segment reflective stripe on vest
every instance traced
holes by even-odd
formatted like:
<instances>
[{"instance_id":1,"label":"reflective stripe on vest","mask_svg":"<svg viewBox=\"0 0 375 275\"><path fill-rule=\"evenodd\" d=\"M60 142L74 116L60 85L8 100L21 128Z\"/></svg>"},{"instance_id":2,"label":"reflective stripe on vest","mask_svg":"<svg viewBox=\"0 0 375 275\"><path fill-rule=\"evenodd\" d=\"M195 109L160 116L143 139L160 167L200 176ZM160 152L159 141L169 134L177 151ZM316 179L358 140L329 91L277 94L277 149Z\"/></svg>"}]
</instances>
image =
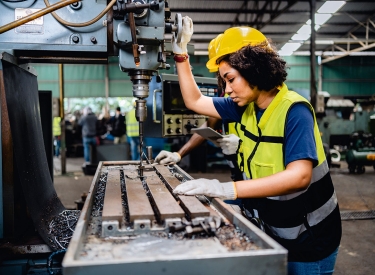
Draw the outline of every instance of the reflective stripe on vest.
<instances>
[{"instance_id":1,"label":"reflective stripe on vest","mask_svg":"<svg viewBox=\"0 0 375 275\"><path fill-rule=\"evenodd\" d=\"M129 111L126 116L127 132L127 136L130 137L138 137L139 135L139 124L135 116L135 109L133 109Z\"/></svg>"},{"instance_id":2,"label":"reflective stripe on vest","mask_svg":"<svg viewBox=\"0 0 375 275\"><path fill-rule=\"evenodd\" d=\"M268 229L275 236L283 239L292 240L296 238L309 227L314 226L328 217L337 206L337 201L325 156L322 142L312 106L306 99L294 92L289 91L284 83L279 92L265 111L258 124L256 118L254 103L249 104L242 117L241 124L240 138L243 140L242 147L244 162L243 170L248 178L254 179L269 176L285 170L284 141L288 113L293 104L300 102L305 103L310 109L314 118L314 135L318 160L318 165L313 168L311 181L308 189L303 191L281 196L258 199L244 199L245 206L250 212L258 214Z\"/></svg>"}]
</instances>

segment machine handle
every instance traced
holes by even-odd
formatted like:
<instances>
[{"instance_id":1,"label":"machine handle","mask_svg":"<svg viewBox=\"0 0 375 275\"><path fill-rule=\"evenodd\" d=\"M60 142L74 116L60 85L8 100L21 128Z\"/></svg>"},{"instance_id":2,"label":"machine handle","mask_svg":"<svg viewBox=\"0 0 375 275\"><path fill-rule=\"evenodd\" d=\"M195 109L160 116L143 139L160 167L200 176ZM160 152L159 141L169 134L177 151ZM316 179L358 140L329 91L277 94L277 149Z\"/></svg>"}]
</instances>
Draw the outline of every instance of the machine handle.
<instances>
[{"instance_id":1,"label":"machine handle","mask_svg":"<svg viewBox=\"0 0 375 275\"><path fill-rule=\"evenodd\" d=\"M162 92L162 90L160 89L155 89L153 93L153 106L152 104L153 108L152 106L153 110L153 122L156 123L161 123L161 121L156 119L157 114L156 110L157 112L156 107L156 93L158 92Z\"/></svg>"}]
</instances>

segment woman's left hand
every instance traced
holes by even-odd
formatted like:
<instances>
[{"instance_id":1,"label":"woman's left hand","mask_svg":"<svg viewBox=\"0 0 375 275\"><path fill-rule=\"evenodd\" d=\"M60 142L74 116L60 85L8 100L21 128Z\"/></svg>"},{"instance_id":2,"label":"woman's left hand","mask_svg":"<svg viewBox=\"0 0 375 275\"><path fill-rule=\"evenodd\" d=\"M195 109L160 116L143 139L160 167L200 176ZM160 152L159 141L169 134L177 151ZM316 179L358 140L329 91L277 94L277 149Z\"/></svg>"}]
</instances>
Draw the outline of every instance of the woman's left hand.
<instances>
[{"instance_id":1,"label":"woman's left hand","mask_svg":"<svg viewBox=\"0 0 375 275\"><path fill-rule=\"evenodd\" d=\"M231 135L227 135L223 136L223 138L217 140L217 142L221 148L223 152L223 154L227 155L231 155L236 154L240 146L240 141L241 141L239 137L233 134L229 134Z\"/></svg>"}]
</instances>

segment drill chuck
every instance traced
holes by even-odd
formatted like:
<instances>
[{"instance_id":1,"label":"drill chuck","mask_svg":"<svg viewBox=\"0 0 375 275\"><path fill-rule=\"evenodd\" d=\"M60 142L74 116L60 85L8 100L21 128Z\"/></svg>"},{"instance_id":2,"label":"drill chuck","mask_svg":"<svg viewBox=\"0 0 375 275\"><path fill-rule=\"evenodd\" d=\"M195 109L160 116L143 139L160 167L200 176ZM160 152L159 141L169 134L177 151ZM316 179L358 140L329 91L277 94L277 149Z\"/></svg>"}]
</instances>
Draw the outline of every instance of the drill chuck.
<instances>
[{"instance_id":1,"label":"drill chuck","mask_svg":"<svg viewBox=\"0 0 375 275\"><path fill-rule=\"evenodd\" d=\"M147 109L146 100L141 99L137 99L139 100L136 100L136 108L135 112L136 118L138 122L144 122L146 120L147 116Z\"/></svg>"}]
</instances>

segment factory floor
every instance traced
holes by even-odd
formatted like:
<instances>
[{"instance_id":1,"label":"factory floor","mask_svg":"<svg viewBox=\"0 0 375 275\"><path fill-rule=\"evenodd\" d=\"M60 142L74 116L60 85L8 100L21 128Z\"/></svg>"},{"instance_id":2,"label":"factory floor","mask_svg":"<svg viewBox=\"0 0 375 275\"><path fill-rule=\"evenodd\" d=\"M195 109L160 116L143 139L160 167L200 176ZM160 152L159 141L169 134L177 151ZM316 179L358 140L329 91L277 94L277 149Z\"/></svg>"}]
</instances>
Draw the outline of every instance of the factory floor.
<instances>
[{"instance_id":1,"label":"factory floor","mask_svg":"<svg viewBox=\"0 0 375 275\"><path fill-rule=\"evenodd\" d=\"M331 168L331 174L339 202L342 219L343 234L334 274L339 275L347 275L374 274L375 266L375 174L373 167L367 166L365 173L360 175L354 174L349 174L346 162L339 162L340 167ZM75 201L79 201L83 193L87 193L91 184L93 177L85 175L82 171L83 158L68 158L66 162L66 174L61 175L61 164L59 158L54 158L54 183L56 191L60 199L66 208L71 209L76 209L76 205ZM206 173L195 173L187 172L194 178L215 178L222 181L229 181L229 170L224 166L212 167L208 168Z\"/></svg>"}]
</instances>

